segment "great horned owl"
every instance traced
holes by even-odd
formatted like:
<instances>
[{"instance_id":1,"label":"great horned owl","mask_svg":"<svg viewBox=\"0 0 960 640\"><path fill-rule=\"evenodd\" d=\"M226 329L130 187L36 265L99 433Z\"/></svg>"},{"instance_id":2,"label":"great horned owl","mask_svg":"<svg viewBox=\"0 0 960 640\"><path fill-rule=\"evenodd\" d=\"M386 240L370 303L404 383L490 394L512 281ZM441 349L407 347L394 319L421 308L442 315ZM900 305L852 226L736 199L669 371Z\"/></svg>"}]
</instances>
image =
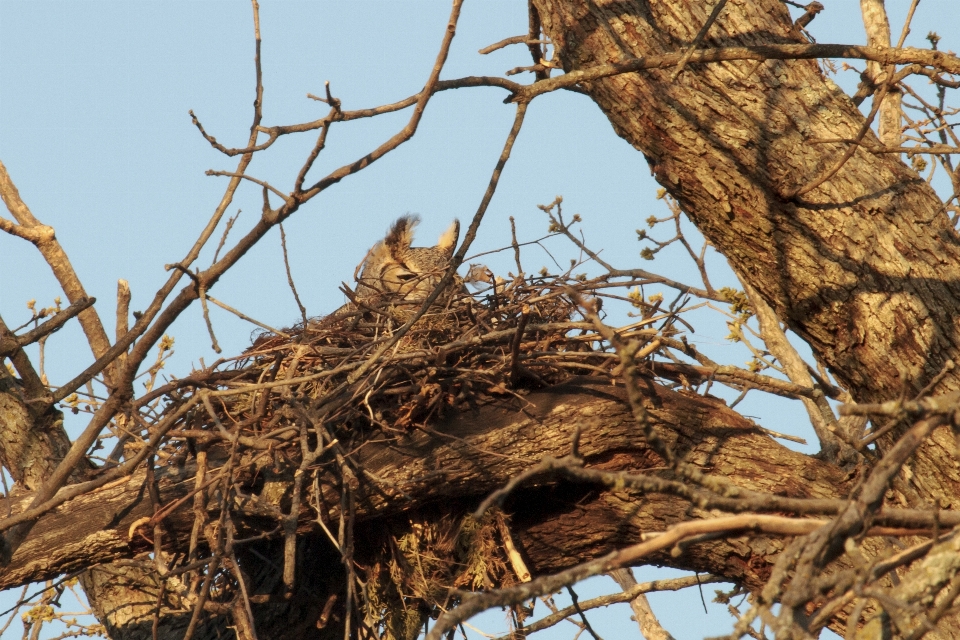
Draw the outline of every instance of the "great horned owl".
<instances>
[{"instance_id":1,"label":"great horned owl","mask_svg":"<svg viewBox=\"0 0 960 640\"><path fill-rule=\"evenodd\" d=\"M435 247L412 247L415 226L419 223L419 217L411 215L399 218L391 227L385 238L371 248L360 267L356 294L359 302L374 306L380 306L381 301L390 304L394 315L407 315L400 309L412 311L434 290L448 268L459 236L459 222L455 220L452 224L440 237ZM435 301L439 305L444 305L457 293L463 290L463 281L458 275L448 289Z\"/></svg>"}]
</instances>

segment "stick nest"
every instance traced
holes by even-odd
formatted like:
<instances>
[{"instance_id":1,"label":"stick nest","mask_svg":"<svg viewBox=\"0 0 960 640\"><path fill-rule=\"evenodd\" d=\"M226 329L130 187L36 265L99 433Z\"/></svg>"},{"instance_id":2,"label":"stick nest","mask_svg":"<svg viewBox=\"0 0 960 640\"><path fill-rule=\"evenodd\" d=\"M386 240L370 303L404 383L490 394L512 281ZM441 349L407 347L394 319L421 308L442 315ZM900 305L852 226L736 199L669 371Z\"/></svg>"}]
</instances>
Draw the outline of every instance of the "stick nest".
<instances>
[{"instance_id":1,"label":"stick nest","mask_svg":"<svg viewBox=\"0 0 960 640\"><path fill-rule=\"evenodd\" d=\"M352 503L357 480L363 473L349 455L366 441L399 439L451 411L460 411L564 381L575 374L614 377L620 361L585 316L585 309L599 310L610 288L626 286L601 279L588 282L564 276L523 279L495 286L483 294L445 296L445 306L432 308L402 334L402 326L420 306L389 300L360 300L328 317L309 321L286 331L259 335L247 352L191 376L194 393L172 392L164 413L180 416L165 453L189 456L189 442L222 442L237 456L232 481L242 499L281 522L304 501L312 507L329 538L339 529L337 548L353 548L343 535L353 527ZM505 549L511 548L506 515L491 509L480 522L461 512L432 519L411 513L376 532L345 565L351 572L348 583L365 585L353 598L371 625L380 625L385 638L415 638L425 618L447 608L458 598L458 591L511 585L521 573ZM656 316L660 304L648 305L638 291L620 298L643 310L640 322L616 330L622 340L637 338L647 341L672 333L673 312ZM320 484L340 491L339 527L331 517ZM283 566L294 567L297 558L285 551ZM282 534L291 541L297 533L291 529ZM254 470L237 477L240 467ZM251 541L262 534L248 530Z\"/></svg>"},{"instance_id":2,"label":"stick nest","mask_svg":"<svg viewBox=\"0 0 960 640\"><path fill-rule=\"evenodd\" d=\"M294 440L304 420L315 427L319 420L342 442L355 443L376 433L400 436L450 411L476 407L499 396L522 395L533 389L559 383L573 375L609 375L618 360L599 346L600 338L582 315L575 298L597 301L590 283L564 278L539 278L497 286L480 299L465 294L452 297L444 308L431 308L362 375L356 375L381 348L395 338L398 329L419 305L386 300L372 301L360 308L309 321L281 333L262 333L241 357L222 362L220 389L237 389L237 393L218 397L215 410L223 427L241 435L262 438L270 433L287 432L286 440ZM210 418L200 412L192 429L211 429ZM642 334L649 339L652 329L635 329L620 335Z\"/></svg>"}]
</instances>

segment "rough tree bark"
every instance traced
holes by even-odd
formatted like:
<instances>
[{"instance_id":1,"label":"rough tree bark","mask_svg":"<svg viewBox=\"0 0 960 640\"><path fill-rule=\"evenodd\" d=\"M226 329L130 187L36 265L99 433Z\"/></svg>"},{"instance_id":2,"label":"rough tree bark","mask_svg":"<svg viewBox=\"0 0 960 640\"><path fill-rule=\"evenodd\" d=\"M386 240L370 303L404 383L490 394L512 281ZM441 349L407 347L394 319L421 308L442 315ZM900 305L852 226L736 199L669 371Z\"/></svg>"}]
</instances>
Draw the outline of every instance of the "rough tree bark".
<instances>
[{"instance_id":1,"label":"rough tree bark","mask_svg":"<svg viewBox=\"0 0 960 640\"><path fill-rule=\"evenodd\" d=\"M856 138L864 119L848 97L819 71L816 61L746 61L690 66L673 82L670 70L628 74L593 81L585 88L621 135L645 155L656 178L678 201L699 229L728 260L741 278L756 289L860 403L916 395L960 350L955 318L960 317L960 240L933 189L895 156L859 150L828 179L846 145L816 143L819 139ZM666 2L570 0L535 0L546 34L553 40L566 71L642 56L684 50L709 15L709 6L692 0ZM777 0L729 0L703 46L725 46L802 42L783 4ZM899 488L908 503L960 507L960 477L952 460L953 440L942 429L918 455L912 487ZM944 378L936 391L960 389L960 375L955 371Z\"/></svg>"},{"instance_id":2,"label":"rough tree bark","mask_svg":"<svg viewBox=\"0 0 960 640\"><path fill-rule=\"evenodd\" d=\"M670 70L621 75L593 82L586 88L619 133L647 156L654 174L731 264L813 348L859 401L877 401L920 390L959 349L955 321L960 309L960 241L932 188L894 156L860 150L831 178L805 194L790 195L830 170L846 145L815 143L821 139L854 138L864 119L847 96L819 71L816 61L745 61L691 66L672 83ZM556 45L566 71L637 57L675 51L688 47L710 10L704 3L687 0L650 3L637 1L537 0L544 28ZM776 0L730 1L706 39L704 47L801 42L784 5ZM957 388L956 375L944 388Z\"/></svg>"},{"instance_id":3,"label":"rough tree bark","mask_svg":"<svg viewBox=\"0 0 960 640\"><path fill-rule=\"evenodd\" d=\"M943 367L958 356L957 319L960 305L960 239L934 190L894 155L874 154L859 146L847 160L848 144L822 141L858 138L865 120L851 100L810 61L753 61L689 66L676 79L671 69L608 77L584 86L618 133L645 154L657 180L675 197L697 227L729 261L742 280L755 288L792 330L809 343L816 355L860 403L915 396L941 371L946 374L933 391L952 391L960 387L960 375ZM713 6L693 0L654 2L639 0L532 0L566 72L634 58L683 50L691 45ZM894 482L894 500L917 507L956 508L960 503L960 481L952 436L946 428L936 431ZM701 45L715 47L804 41L781 1L730 0ZM895 433L877 443L883 452L896 437ZM877 137L867 130L865 142L877 146Z\"/></svg>"},{"instance_id":4,"label":"rough tree bark","mask_svg":"<svg viewBox=\"0 0 960 640\"><path fill-rule=\"evenodd\" d=\"M670 82L671 70L617 76L593 82L587 89L620 134L645 154L657 179L679 200L690 217L732 264L813 347L817 354L862 401L881 400L921 388L958 349L954 321L960 302L958 239L934 190L895 157L859 151L830 179L809 192L791 197L790 193L822 176L839 156L840 144L816 144L817 139L854 138L864 119L841 89L823 76L814 61L773 61L760 65L747 61L704 65L686 70L676 82ZM677 1L665 3L544 0L535 4L567 70L681 49L689 44L709 12L703 3ZM705 47L801 42L782 3L772 0L757 3L730 1L706 40Z\"/></svg>"}]
</instances>

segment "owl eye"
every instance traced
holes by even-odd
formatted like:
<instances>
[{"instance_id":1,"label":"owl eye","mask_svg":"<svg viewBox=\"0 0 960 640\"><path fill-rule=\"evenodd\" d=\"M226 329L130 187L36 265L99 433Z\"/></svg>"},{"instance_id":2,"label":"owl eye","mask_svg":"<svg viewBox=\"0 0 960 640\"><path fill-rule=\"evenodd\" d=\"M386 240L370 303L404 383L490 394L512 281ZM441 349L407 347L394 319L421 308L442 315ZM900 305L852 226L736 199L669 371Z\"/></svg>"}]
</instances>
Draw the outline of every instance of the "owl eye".
<instances>
[{"instance_id":1,"label":"owl eye","mask_svg":"<svg viewBox=\"0 0 960 640\"><path fill-rule=\"evenodd\" d=\"M395 275L396 279L401 282L407 282L413 280L417 278L416 274L409 272L402 272Z\"/></svg>"}]
</instances>

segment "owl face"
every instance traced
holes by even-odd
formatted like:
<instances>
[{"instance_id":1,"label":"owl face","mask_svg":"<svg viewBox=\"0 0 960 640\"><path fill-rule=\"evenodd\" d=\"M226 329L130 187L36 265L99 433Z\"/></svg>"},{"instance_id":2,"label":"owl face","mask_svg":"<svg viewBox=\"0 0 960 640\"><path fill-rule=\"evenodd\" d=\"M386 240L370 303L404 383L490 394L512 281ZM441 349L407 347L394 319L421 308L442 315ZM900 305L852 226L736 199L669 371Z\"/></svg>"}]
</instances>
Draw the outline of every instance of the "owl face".
<instances>
[{"instance_id":1,"label":"owl face","mask_svg":"<svg viewBox=\"0 0 960 640\"><path fill-rule=\"evenodd\" d=\"M386 293L397 294L398 298L405 300L423 300L437 286L447 267L447 263L438 263L436 259L435 250L428 248L411 248L400 256L393 256L381 265L380 272L378 276L378 289Z\"/></svg>"}]
</instances>

